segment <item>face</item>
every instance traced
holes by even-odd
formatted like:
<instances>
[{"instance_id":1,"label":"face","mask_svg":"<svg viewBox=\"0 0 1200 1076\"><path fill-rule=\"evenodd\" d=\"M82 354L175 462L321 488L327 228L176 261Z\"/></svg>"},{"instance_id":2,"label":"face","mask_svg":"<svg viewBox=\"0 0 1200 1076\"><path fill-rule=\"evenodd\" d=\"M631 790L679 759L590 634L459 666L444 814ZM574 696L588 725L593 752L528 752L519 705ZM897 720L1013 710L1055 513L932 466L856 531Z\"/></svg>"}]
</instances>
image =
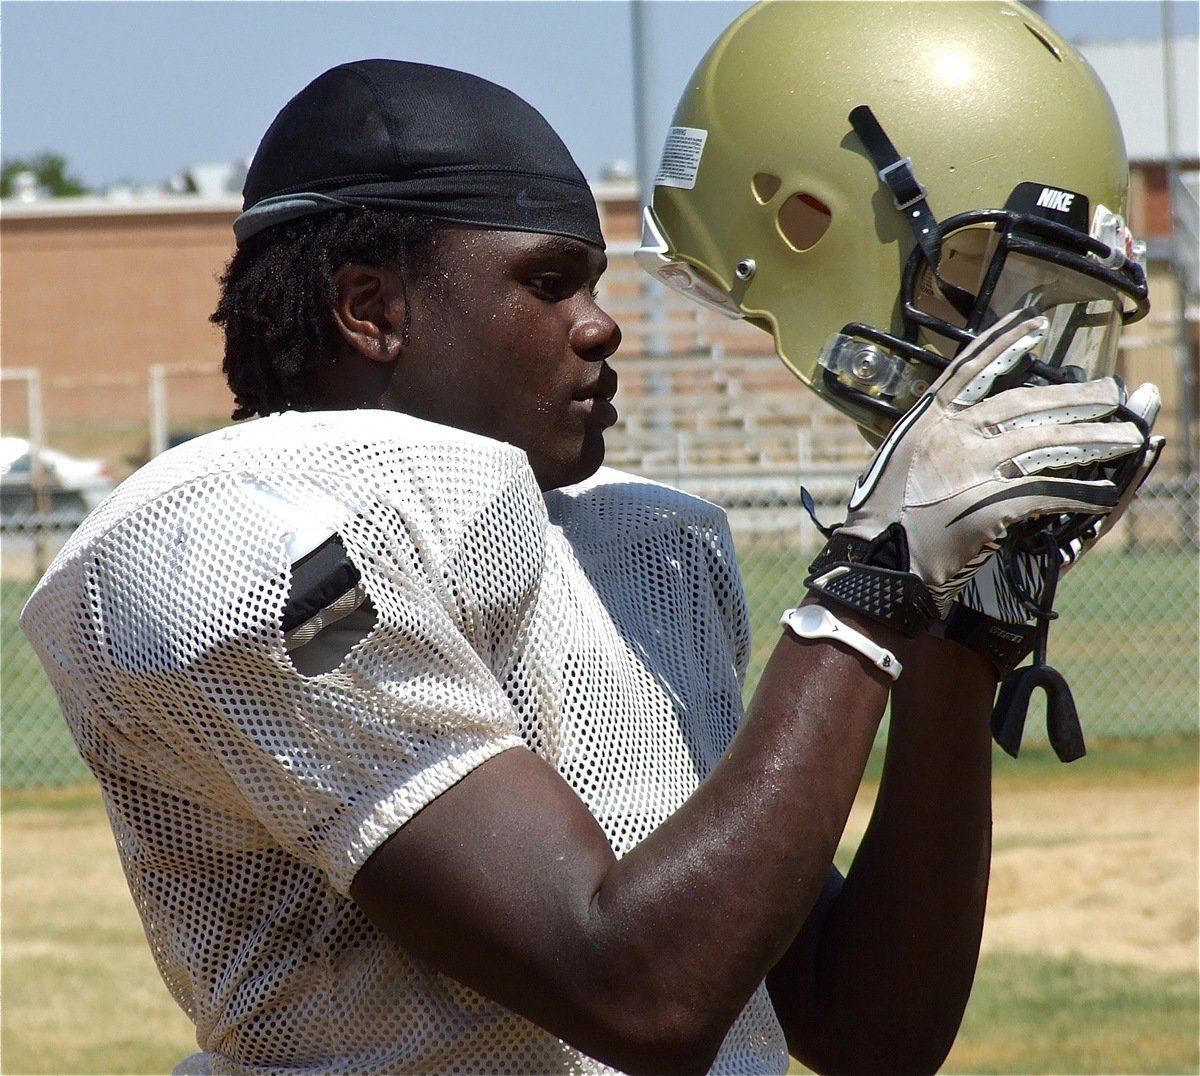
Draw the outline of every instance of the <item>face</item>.
<instances>
[{"instance_id":1,"label":"face","mask_svg":"<svg viewBox=\"0 0 1200 1076\"><path fill-rule=\"evenodd\" d=\"M508 442L526 451L542 490L582 481L599 467L604 457L604 431L618 419L612 402L618 379L607 361L621 342L619 327L595 302L594 289L607 263L603 252L578 240L539 234L452 227L441 234L432 271L408 287L409 333L380 404L420 417Z\"/></svg>"}]
</instances>

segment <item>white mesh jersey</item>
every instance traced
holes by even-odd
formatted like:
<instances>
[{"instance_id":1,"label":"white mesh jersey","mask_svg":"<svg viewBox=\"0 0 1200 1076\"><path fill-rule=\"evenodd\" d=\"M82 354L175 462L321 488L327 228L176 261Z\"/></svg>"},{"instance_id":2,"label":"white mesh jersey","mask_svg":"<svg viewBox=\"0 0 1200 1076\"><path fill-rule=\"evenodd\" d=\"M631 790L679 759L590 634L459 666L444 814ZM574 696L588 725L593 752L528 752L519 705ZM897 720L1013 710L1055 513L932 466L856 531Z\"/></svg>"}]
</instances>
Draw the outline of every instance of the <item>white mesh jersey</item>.
<instances>
[{"instance_id":1,"label":"white mesh jersey","mask_svg":"<svg viewBox=\"0 0 1200 1076\"><path fill-rule=\"evenodd\" d=\"M380 934L347 895L355 872L391 833L476 766L507 748L532 749L555 767L594 813L618 856L626 853L679 807L713 766L736 728L749 637L744 599L724 514L707 502L607 468L583 485L542 495L523 454L511 446L399 415L362 411L275 415L198 438L159 457L120 486L72 536L30 599L22 621L50 676L78 747L101 784L123 866L163 981L197 1026L198 1053L180 1067L187 1072L595 1072L607 1069L536 1026L431 969ZM328 533L337 533L357 570L374 626L324 672L300 671L282 629L295 559ZM728 1034L713 1071L783 1072L787 1047L763 986Z\"/></svg>"}]
</instances>

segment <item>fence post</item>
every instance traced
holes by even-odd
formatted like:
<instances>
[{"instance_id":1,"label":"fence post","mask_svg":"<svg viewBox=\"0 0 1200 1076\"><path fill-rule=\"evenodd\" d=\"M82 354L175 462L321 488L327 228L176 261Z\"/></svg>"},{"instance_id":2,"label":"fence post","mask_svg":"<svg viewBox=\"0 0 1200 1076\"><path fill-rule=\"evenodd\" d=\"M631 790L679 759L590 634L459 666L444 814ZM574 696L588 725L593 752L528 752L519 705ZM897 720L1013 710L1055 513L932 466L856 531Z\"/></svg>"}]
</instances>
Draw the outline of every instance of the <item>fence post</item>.
<instances>
[{"instance_id":1,"label":"fence post","mask_svg":"<svg viewBox=\"0 0 1200 1076\"><path fill-rule=\"evenodd\" d=\"M34 502L33 506L39 522L33 529L32 540L32 550L34 569L39 577L45 568L45 540L40 520L44 518L49 508L42 454L44 439L44 421L41 371L36 368L11 368L0 372L3 380L24 381L26 385L26 430L30 456L30 481Z\"/></svg>"},{"instance_id":2,"label":"fence post","mask_svg":"<svg viewBox=\"0 0 1200 1076\"><path fill-rule=\"evenodd\" d=\"M164 364L153 364L149 367L148 378L150 421L150 441L149 450L152 459L165 451L168 441L168 427L167 370Z\"/></svg>"}]
</instances>

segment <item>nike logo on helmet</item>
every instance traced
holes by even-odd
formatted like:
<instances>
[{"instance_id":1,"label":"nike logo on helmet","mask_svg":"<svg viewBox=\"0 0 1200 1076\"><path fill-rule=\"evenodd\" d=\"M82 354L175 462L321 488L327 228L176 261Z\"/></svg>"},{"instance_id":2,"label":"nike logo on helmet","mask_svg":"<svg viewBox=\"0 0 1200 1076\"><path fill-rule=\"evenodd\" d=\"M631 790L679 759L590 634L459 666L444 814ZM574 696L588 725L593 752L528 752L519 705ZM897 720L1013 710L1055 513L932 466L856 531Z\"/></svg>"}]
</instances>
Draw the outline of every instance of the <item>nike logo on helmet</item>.
<instances>
[{"instance_id":1,"label":"nike logo on helmet","mask_svg":"<svg viewBox=\"0 0 1200 1076\"><path fill-rule=\"evenodd\" d=\"M1069 213L1076 195L1070 192L1044 187L1037 199L1036 203L1038 207L1048 208L1061 213Z\"/></svg>"}]
</instances>

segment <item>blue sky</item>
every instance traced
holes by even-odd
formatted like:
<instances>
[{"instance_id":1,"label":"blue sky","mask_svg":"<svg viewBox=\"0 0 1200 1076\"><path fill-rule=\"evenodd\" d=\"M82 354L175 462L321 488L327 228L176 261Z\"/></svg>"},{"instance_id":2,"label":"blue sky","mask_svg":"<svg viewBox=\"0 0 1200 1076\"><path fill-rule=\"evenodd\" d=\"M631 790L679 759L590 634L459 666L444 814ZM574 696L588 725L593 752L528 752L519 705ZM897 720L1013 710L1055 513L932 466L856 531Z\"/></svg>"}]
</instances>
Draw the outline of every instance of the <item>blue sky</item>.
<instances>
[{"instance_id":1,"label":"blue sky","mask_svg":"<svg viewBox=\"0 0 1200 1076\"><path fill-rule=\"evenodd\" d=\"M506 85L535 104L558 129L590 179L616 158L634 162L636 146L632 83L631 6L628 0L392 0L386 3L351 0L139 0L135 1L5 0L0 7L0 152L7 159L50 149L65 155L74 173L94 188L123 180L146 185L161 182L193 164L248 158L278 108L312 77L336 63L366 56L391 56L464 69ZM647 0L643 6L649 78L644 131L655 158L679 90L711 41L748 3L738 0ZM1045 0L1042 13L1071 40L1157 38L1162 31L1161 0ZM1199 5L1193 0L1173 0L1169 16L1176 31L1195 36Z\"/></svg>"}]
</instances>

